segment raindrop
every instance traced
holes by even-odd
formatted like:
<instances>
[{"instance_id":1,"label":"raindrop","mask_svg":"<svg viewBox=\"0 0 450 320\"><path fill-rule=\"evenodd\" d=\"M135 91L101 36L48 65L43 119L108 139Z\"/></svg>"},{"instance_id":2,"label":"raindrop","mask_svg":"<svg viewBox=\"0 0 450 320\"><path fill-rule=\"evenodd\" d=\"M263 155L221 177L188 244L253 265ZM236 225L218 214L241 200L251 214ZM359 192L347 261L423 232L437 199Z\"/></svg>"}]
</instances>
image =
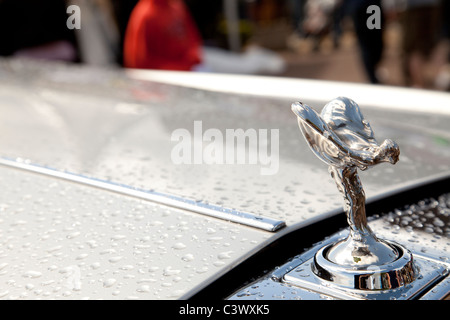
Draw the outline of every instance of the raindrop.
<instances>
[{"instance_id":1,"label":"raindrop","mask_svg":"<svg viewBox=\"0 0 450 320\"><path fill-rule=\"evenodd\" d=\"M186 248L186 245L180 242L175 244L171 247L174 249L179 250Z\"/></svg>"},{"instance_id":2,"label":"raindrop","mask_svg":"<svg viewBox=\"0 0 450 320\"><path fill-rule=\"evenodd\" d=\"M113 257L108 260L110 263L116 263L122 259L124 258L121 256L115 256L117 257Z\"/></svg>"},{"instance_id":3,"label":"raindrop","mask_svg":"<svg viewBox=\"0 0 450 320\"><path fill-rule=\"evenodd\" d=\"M112 278L105 280L103 283L103 287L108 288L112 286L116 283L117 280L113 278Z\"/></svg>"},{"instance_id":4,"label":"raindrop","mask_svg":"<svg viewBox=\"0 0 450 320\"><path fill-rule=\"evenodd\" d=\"M132 265L125 265L119 268L122 270L126 270L125 271L134 269L134 266Z\"/></svg>"},{"instance_id":5,"label":"raindrop","mask_svg":"<svg viewBox=\"0 0 450 320\"><path fill-rule=\"evenodd\" d=\"M111 240L116 241L122 240L127 238L125 237L127 236L123 235L118 234L120 235L116 235L112 237L111 236Z\"/></svg>"},{"instance_id":6,"label":"raindrop","mask_svg":"<svg viewBox=\"0 0 450 320\"><path fill-rule=\"evenodd\" d=\"M221 266L225 265L225 262L221 261L217 261L212 264L217 267L221 267Z\"/></svg>"},{"instance_id":7,"label":"raindrop","mask_svg":"<svg viewBox=\"0 0 450 320\"><path fill-rule=\"evenodd\" d=\"M78 231L74 232L73 232L67 235L68 240L69 239L72 239L77 237L82 233Z\"/></svg>"},{"instance_id":8,"label":"raindrop","mask_svg":"<svg viewBox=\"0 0 450 320\"><path fill-rule=\"evenodd\" d=\"M196 273L200 274L204 273L208 271L208 267L203 267L201 268L196 270Z\"/></svg>"},{"instance_id":9,"label":"raindrop","mask_svg":"<svg viewBox=\"0 0 450 320\"><path fill-rule=\"evenodd\" d=\"M219 253L217 257L218 257L218 259L222 260L226 259L230 259L231 257L231 253L232 255L233 251L229 251L225 252Z\"/></svg>"},{"instance_id":10,"label":"raindrop","mask_svg":"<svg viewBox=\"0 0 450 320\"><path fill-rule=\"evenodd\" d=\"M144 293L149 293L151 291L151 287L148 285L142 285L136 289L137 292Z\"/></svg>"},{"instance_id":11,"label":"raindrop","mask_svg":"<svg viewBox=\"0 0 450 320\"><path fill-rule=\"evenodd\" d=\"M28 284L24 287L28 290L32 290L35 286L32 284L30 283Z\"/></svg>"},{"instance_id":12,"label":"raindrop","mask_svg":"<svg viewBox=\"0 0 450 320\"><path fill-rule=\"evenodd\" d=\"M23 274L23 277L28 278L38 278L42 276L42 273L37 271L30 270Z\"/></svg>"},{"instance_id":13,"label":"raindrop","mask_svg":"<svg viewBox=\"0 0 450 320\"><path fill-rule=\"evenodd\" d=\"M172 269L172 267L168 266L170 267L165 268L163 273L165 277L166 276L171 276L179 274L181 272L180 270Z\"/></svg>"},{"instance_id":14,"label":"raindrop","mask_svg":"<svg viewBox=\"0 0 450 320\"><path fill-rule=\"evenodd\" d=\"M191 254L188 254L184 255L181 259L186 262L189 262L194 260L194 256Z\"/></svg>"},{"instance_id":15,"label":"raindrop","mask_svg":"<svg viewBox=\"0 0 450 320\"><path fill-rule=\"evenodd\" d=\"M91 268L94 269L94 270L99 268L100 267L100 263L98 262L93 263L91 264Z\"/></svg>"}]
</instances>

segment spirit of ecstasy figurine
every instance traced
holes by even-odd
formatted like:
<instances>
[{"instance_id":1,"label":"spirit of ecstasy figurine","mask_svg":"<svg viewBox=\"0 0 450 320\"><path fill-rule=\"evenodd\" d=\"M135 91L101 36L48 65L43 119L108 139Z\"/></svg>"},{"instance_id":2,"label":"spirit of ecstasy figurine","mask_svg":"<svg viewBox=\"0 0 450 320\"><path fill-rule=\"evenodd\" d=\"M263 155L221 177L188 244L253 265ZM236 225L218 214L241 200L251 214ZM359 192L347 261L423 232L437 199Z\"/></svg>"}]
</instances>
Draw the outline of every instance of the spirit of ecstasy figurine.
<instances>
[{"instance_id":1,"label":"spirit of ecstasy figurine","mask_svg":"<svg viewBox=\"0 0 450 320\"><path fill-rule=\"evenodd\" d=\"M345 202L345 209L350 229L348 238L331 245L326 246L318 251L314 259L313 272L321 278L351 289L380 290L396 288L412 282L417 276L417 269L414 264L411 253L405 248L395 243L377 238L367 223L365 208L365 194L356 169L365 170L384 161L394 164L399 160L400 151L398 145L390 139L386 140L380 145L376 142L372 129L361 113L358 105L349 98L339 97L326 104L320 115L310 107L302 103L298 102L292 104L292 110L297 116L300 129L309 145L317 157L329 165L329 170L336 183L338 190L343 194Z\"/></svg>"}]
</instances>

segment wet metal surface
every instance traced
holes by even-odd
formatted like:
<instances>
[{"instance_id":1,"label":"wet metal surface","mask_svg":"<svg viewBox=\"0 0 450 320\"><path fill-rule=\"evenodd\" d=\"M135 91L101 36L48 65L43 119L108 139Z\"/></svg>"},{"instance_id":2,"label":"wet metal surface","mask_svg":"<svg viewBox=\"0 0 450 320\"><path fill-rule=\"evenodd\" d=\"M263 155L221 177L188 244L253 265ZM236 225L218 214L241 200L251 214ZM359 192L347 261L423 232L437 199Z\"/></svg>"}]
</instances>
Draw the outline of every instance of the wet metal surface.
<instances>
[{"instance_id":1,"label":"wet metal surface","mask_svg":"<svg viewBox=\"0 0 450 320\"><path fill-rule=\"evenodd\" d=\"M0 68L1 129L0 144L1 156L14 159L18 157L36 164L143 189L148 189L244 211L282 221L291 226L342 207L341 198L322 163L318 163L305 142L299 141L300 134L290 112L291 99L271 98L202 90L128 78L122 71L87 69L75 66L36 64L19 61L2 61ZM385 165L361 174L368 198L416 180L450 171L450 135L447 130L450 117L441 114L437 116L409 113L405 123L405 113L386 109L379 111L368 106L361 106L378 136L393 138L402 148L402 159L395 169ZM279 129L279 169L276 174L268 176L261 175L259 165L202 165L174 164L170 157L175 143L170 141L173 131L182 128L192 132L195 121L202 121L204 130L214 128L223 132L227 129ZM324 101L303 101L314 107L321 107ZM298 99L309 87L299 87Z\"/></svg>"},{"instance_id":2,"label":"wet metal surface","mask_svg":"<svg viewBox=\"0 0 450 320\"><path fill-rule=\"evenodd\" d=\"M251 251L260 243L265 241L269 233L252 228L245 228L221 220L210 218L187 211L175 209L143 200L55 178L0 166L0 184L2 191L0 199L0 299L178 299L212 277L222 273Z\"/></svg>"},{"instance_id":3,"label":"wet metal surface","mask_svg":"<svg viewBox=\"0 0 450 320\"><path fill-rule=\"evenodd\" d=\"M2 191L0 199L0 237L1 245L0 264L1 298L94 298L98 297L139 298L173 298L188 297L191 290L204 286L272 241L278 235L340 211L341 198L324 167L301 141L297 125L292 121L291 98L272 98L222 91L208 91L132 78L122 71L0 59L0 156L144 190L152 190L287 222L287 227L275 234L204 216L110 193L106 191L11 169L0 168ZM387 165L361 174L368 198L406 186L412 182L450 173L450 135L448 129L450 118L447 114L408 113L405 122L405 111L386 106L381 110L365 104L364 113L379 136L393 138L402 148L402 160L394 170ZM204 129L279 129L279 170L275 175L263 176L258 165L176 165L170 158L174 143L171 139L173 131L182 128L193 131L194 121L202 121ZM369 223L376 233L382 235L385 227L394 238L423 254L422 249L434 257L448 256L448 242L444 245L437 235L424 232L429 239L423 242L421 233L388 224L377 226L378 220ZM298 290L277 282L272 286L274 296L283 296L285 290ZM314 107L323 106L319 97L303 101ZM298 99L310 89L304 81L298 88ZM315 297L321 294L307 293Z\"/></svg>"}]
</instances>

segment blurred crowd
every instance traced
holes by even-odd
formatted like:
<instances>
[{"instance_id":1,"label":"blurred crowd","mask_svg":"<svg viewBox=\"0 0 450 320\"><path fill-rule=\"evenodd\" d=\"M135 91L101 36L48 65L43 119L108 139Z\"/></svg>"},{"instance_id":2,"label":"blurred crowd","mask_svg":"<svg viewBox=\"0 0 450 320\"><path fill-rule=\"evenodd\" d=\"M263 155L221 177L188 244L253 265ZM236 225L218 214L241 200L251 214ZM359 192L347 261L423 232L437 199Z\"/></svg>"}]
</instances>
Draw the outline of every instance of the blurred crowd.
<instances>
[{"instance_id":1,"label":"blurred crowd","mask_svg":"<svg viewBox=\"0 0 450 320\"><path fill-rule=\"evenodd\" d=\"M260 30L268 30L279 21L288 21L291 34L279 33L278 40L286 42L286 37L294 35L299 39L308 39L313 43L312 52L318 52L324 39L332 39L333 47L339 49L343 34L351 31L357 42L361 65L369 83L382 83L377 70L385 50L386 25L395 24L401 25L401 67L404 84L412 87L450 89L449 45L450 39L450 1L440 0L66 0L0 0L0 56L17 56L97 64L116 65L131 68L242 73L280 74L288 66L277 53L278 48L268 48L254 41L254 35ZM71 3L80 7L81 30L67 28L66 22L71 13L66 10ZM431 58L435 60L436 72L430 77L427 67ZM367 11L373 5L380 9L380 16L377 10ZM439 46L441 53L437 59L434 53ZM367 25L370 16L372 25Z\"/></svg>"}]
</instances>

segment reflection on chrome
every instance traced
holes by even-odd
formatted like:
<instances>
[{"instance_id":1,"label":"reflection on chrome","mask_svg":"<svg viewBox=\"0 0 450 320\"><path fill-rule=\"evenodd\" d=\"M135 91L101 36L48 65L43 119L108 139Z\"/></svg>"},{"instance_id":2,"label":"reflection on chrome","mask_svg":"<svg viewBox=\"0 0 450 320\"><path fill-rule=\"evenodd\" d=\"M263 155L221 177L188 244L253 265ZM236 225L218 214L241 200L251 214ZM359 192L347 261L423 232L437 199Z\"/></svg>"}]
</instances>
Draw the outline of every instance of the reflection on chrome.
<instances>
[{"instance_id":1,"label":"reflection on chrome","mask_svg":"<svg viewBox=\"0 0 450 320\"><path fill-rule=\"evenodd\" d=\"M292 109L298 119L299 127L310 147L317 157L329 165L329 171L345 201L345 209L350 229L350 235L346 239L327 246L317 252L312 267L314 274L323 279L347 288L367 290L380 290L397 288L412 282L417 276L418 272L411 254L407 249L397 244L377 238L367 223L365 208L365 194L356 169L365 170L384 161L394 164L399 160L400 151L398 145L391 140L385 140L381 145L377 143L369 123L363 116L358 105L350 99L343 97L339 97L326 104L320 115L306 104L298 102L292 104Z\"/></svg>"}]
</instances>

